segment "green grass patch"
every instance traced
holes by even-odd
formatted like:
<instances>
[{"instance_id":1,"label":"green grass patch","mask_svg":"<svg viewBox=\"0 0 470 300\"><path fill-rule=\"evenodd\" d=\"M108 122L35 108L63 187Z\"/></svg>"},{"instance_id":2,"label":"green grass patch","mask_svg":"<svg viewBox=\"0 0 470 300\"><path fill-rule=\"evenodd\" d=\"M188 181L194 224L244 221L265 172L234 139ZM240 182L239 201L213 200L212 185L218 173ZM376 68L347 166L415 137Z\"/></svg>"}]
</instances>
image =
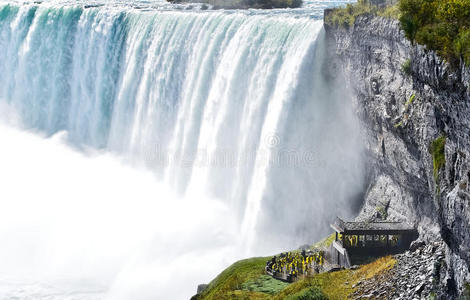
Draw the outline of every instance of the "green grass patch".
<instances>
[{"instance_id":1,"label":"green grass patch","mask_svg":"<svg viewBox=\"0 0 470 300\"><path fill-rule=\"evenodd\" d=\"M392 256L388 256L377 259L371 263L364 265L356 271L346 270L328 273L324 273L316 275L312 278L306 278L291 284L271 299L276 300L282 300L292 295L295 295L306 289L313 288L317 288L329 299L337 300L348 299L349 295L354 292L353 285L362 280L371 278L385 271L389 270L395 266L396 261Z\"/></svg>"},{"instance_id":2,"label":"green grass patch","mask_svg":"<svg viewBox=\"0 0 470 300\"><path fill-rule=\"evenodd\" d=\"M285 300L328 300L328 299L318 287L312 287L301 290L300 292L299 292L293 295L286 297Z\"/></svg>"},{"instance_id":3,"label":"green grass patch","mask_svg":"<svg viewBox=\"0 0 470 300\"><path fill-rule=\"evenodd\" d=\"M317 248L326 248L330 247L333 242L335 239L335 233L332 234L320 241L311 246L312 249Z\"/></svg>"},{"instance_id":4,"label":"green grass patch","mask_svg":"<svg viewBox=\"0 0 470 300\"><path fill-rule=\"evenodd\" d=\"M213 280L205 291L201 293L201 295L197 300L236 299L242 299L246 296L251 296L247 299L262 299L269 296L265 294L257 295L256 292L242 290L243 284L259 277L264 274L266 262L271 258L267 257L260 257L258 258L252 258L236 262L226 269ZM240 293L233 293L238 290Z\"/></svg>"},{"instance_id":5,"label":"green grass patch","mask_svg":"<svg viewBox=\"0 0 470 300\"><path fill-rule=\"evenodd\" d=\"M438 181L439 176L439 172L445 165L446 160L445 159L445 151L446 137L444 136L440 136L440 137L434 140L431 144L430 151L432 156L433 162L433 173L436 184Z\"/></svg>"},{"instance_id":6,"label":"green grass patch","mask_svg":"<svg viewBox=\"0 0 470 300\"><path fill-rule=\"evenodd\" d=\"M348 299L349 295L354 291L353 285L362 280L374 277L383 272L391 269L395 265L396 261L393 257L387 256L376 260L371 263L362 266L357 270L346 270L335 272L318 274L312 277L305 278L293 283L289 284L278 281L264 274L264 269L265 263L271 258L254 258L240 261L235 263L226 269L211 282L206 290L200 294L197 300L213 299L222 300L277 300L336 299Z\"/></svg>"},{"instance_id":7,"label":"green grass patch","mask_svg":"<svg viewBox=\"0 0 470 300\"><path fill-rule=\"evenodd\" d=\"M414 93L408 100L405 104L405 111L407 111L409 107L414 101L416 97L416 96Z\"/></svg>"},{"instance_id":8,"label":"green grass patch","mask_svg":"<svg viewBox=\"0 0 470 300\"><path fill-rule=\"evenodd\" d=\"M266 293L272 295L278 293L290 284L279 280L277 280L272 277L268 275L262 275L246 282L241 285L242 290L246 290L254 292L259 292Z\"/></svg>"},{"instance_id":9,"label":"green grass patch","mask_svg":"<svg viewBox=\"0 0 470 300\"><path fill-rule=\"evenodd\" d=\"M313 288L319 288L318 282L316 278L318 277L318 275L312 278L306 278L290 284L284 289L279 293L273 296L271 300L283 300L288 297L296 294L306 289Z\"/></svg>"}]
</instances>

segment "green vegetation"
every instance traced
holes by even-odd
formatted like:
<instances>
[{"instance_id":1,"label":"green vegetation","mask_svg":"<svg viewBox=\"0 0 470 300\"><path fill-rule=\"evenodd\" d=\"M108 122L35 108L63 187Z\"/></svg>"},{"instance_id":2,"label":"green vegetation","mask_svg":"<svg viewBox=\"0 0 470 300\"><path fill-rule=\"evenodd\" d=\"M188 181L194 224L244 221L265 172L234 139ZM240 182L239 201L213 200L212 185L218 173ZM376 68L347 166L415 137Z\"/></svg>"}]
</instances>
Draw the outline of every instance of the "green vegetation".
<instances>
[{"instance_id":1,"label":"green vegetation","mask_svg":"<svg viewBox=\"0 0 470 300\"><path fill-rule=\"evenodd\" d=\"M386 220L388 216L387 210L386 210L385 206L381 205L376 208L377 211L380 215L383 220Z\"/></svg>"},{"instance_id":2,"label":"green vegetation","mask_svg":"<svg viewBox=\"0 0 470 300\"><path fill-rule=\"evenodd\" d=\"M415 100L416 96L417 95L413 94L406 103L405 106L405 111L407 111L409 107L413 102Z\"/></svg>"},{"instance_id":3,"label":"green vegetation","mask_svg":"<svg viewBox=\"0 0 470 300\"><path fill-rule=\"evenodd\" d=\"M346 299L354 290L353 286L362 280L371 278L383 272L391 269L395 265L396 261L393 257L389 256L379 259L356 270L345 270L336 272L319 274L312 277L305 278L291 284L285 283L272 278L264 274L264 267L266 263L270 258L255 258L244 260L237 262L225 270L212 281L206 290L199 295L196 299L201 300L213 299L258 300L283 300L287 299L292 300L321 299ZM324 241L332 238L330 237Z\"/></svg>"},{"instance_id":4,"label":"green vegetation","mask_svg":"<svg viewBox=\"0 0 470 300\"><path fill-rule=\"evenodd\" d=\"M272 277L268 275L262 275L258 277L251 280L249 280L241 285L242 290L247 290L247 291L267 293L272 295L277 293L284 289L289 284L278 280L277 280Z\"/></svg>"},{"instance_id":5,"label":"green vegetation","mask_svg":"<svg viewBox=\"0 0 470 300\"><path fill-rule=\"evenodd\" d=\"M238 261L226 269L213 280L198 299L214 300L219 299L243 299L243 297L237 298L234 292L238 290L242 295L245 294L251 298L247 299L267 299L263 296L266 294L257 295L258 292L254 291L242 291L242 287L243 283L247 283L263 275L266 262L269 258L265 257L260 257L258 258L254 258Z\"/></svg>"},{"instance_id":6,"label":"green vegetation","mask_svg":"<svg viewBox=\"0 0 470 300\"><path fill-rule=\"evenodd\" d=\"M312 288L307 288L293 295L287 297L285 300L328 300L324 294L323 294L319 288L315 287L310 287Z\"/></svg>"},{"instance_id":7,"label":"green vegetation","mask_svg":"<svg viewBox=\"0 0 470 300\"><path fill-rule=\"evenodd\" d=\"M457 36L454 42L454 45L456 54L460 56L467 65L470 65L470 30L466 29L468 30L462 30Z\"/></svg>"},{"instance_id":8,"label":"green vegetation","mask_svg":"<svg viewBox=\"0 0 470 300\"><path fill-rule=\"evenodd\" d=\"M329 273L318 274L312 278L307 278L291 284L280 293L276 295L273 299L278 300L286 299L289 295L294 295L305 289L313 287L318 287L328 299L347 299L350 294L354 292L353 286L362 280L371 278L394 267L396 260L390 256L380 258L371 263L362 266L356 271L346 270Z\"/></svg>"},{"instance_id":9,"label":"green vegetation","mask_svg":"<svg viewBox=\"0 0 470 300\"><path fill-rule=\"evenodd\" d=\"M354 4L347 4L346 7L334 9L332 12L327 15L324 21L328 24L336 26L344 27L349 28L354 24L356 17L361 15L366 14L376 13L375 8L368 4L367 0L358 0L358 2Z\"/></svg>"},{"instance_id":10,"label":"green vegetation","mask_svg":"<svg viewBox=\"0 0 470 300\"><path fill-rule=\"evenodd\" d=\"M427 49L435 51L453 66L455 67L459 65L461 61L470 66L470 0L400 0L397 5L381 8L370 4L368 0L358 0L357 4L349 4L345 7L339 8L333 10L325 16L325 23L329 25L348 28L354 25L356 18L361 15L368 14L390 18L399 19L401 26L407 38L412 42L424 45ZM411 75L411 65L408 60L402 68L405 74Z\"/></svg>"},{"instance_id":11,"label":"green vegetation","mask_svg":"<svg viewBox=\"0 0 470 300\"><path fill-rule=\"evenodd\" d=\"M395 124L394 127L394 128L398 128L403 127L403 122L401 119L401 121Z\"/></svg>"},{"instance_id":12,"label":"green vegetation","mask_svg":"<svg viewBox=\"0 0 470 300\"><path fill-rule=\"evenodd\" d=\"M358 16L366 14L370 14L384 17L389 18L393 18L398 19L400 15L400 12L397 5L391 6L384 8L380 8L374 5L371 5L368 0L358 0L358 2L353 4L347 4L346 7L338 8L335 9L325 16L325 23L330 25L348 28L352 26Z\"/></svg>"},{"instance_id":13,"label":"green vegetation","mask_svg":"<svg viewBox=\"0 0 470 300\"><path fill-rule=\"evenodd\" d=\"M455 66L459 65L461 58L466 64L470 64L470 0L400 0L399 7L401 13L400 18L401 27L404 31L406 36L410 41L425 45L427 49L434 50L448 61L451 65Z\"/></svg>"},{"instance_id":14,"label":"green vegetation","mask_svg":"<svg viewBox=\"0 0 470 300\"><path fill-rule=\"evenodd\" d=\"M416 95L414 94L410 96L410 97L405 104L405 105L402 117L401 115L401 119L398 123L394 124L395 129L396 128L399 128L404 126L409 117L408 111L411 104L415 101L416 97Z\"/></svg>"},{"instance_id":15,"label":"green vegetation","mask_svg":"<svg viewBox=\"0 0 470 300\"><path fill-rule=\"evenodd\" d=\"M412 74L411 61L411 59L408 59L402 64L401 69L403 73L409 76Z\"/></svg>"},{"instance_id":16,"label":"green vegetation","mask_svg":"<svg viewBox=\"0 0 470 300\"><path fill-rule=\"evenodd\" d=\"M468 282L464 284L464 290L462 296L462 300L470 300L470 283Z\"/></svg>"},{"instance_id":17,"label":"green vegetation","mask_svg":"<svg viewBox=\"0 0 470 300\"><path fill-rule=\"evenodd\" d=\"M400 17L400 13L399 6L397 5L392 5L394 6L389 6L387 7L383 10L378 10L378 15L386 18L393 19L399 19Z\"/></svg>"},{"instance_id":18,"label":"green vegetation","mask_svg":"<svg viewBox=\"0 0 470 300\"><path fill-rule=\"evenodd\" d=\"M335 233L333 233L319 242L315 243L311 248L328 248L332 244L335 239Z\"/></svg>"},{"instance_id":19,"label":"green vegetation","mask_svg":"<svg viewBox=\"0 0 470 300\"><path fill-rule=\"evenodd\" d=\"M433 173L436 184L438 181L439 173L440 169L444 167L445 165L445 150L446 138L445 136L441 136L435 140L431 143L430 151L432 156L433 162Z\"/></svg>"}]
</instances>

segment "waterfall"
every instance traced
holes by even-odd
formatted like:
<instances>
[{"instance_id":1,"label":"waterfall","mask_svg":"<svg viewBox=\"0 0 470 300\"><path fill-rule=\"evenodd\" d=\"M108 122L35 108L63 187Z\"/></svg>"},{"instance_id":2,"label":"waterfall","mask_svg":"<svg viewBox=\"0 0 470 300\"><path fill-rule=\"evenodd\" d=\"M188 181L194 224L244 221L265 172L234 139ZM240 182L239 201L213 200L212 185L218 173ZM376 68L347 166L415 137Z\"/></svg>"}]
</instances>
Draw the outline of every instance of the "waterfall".
<instances>
[{"instance_id":1,"label":"waterfall","mask_svg":"<svg viewBox=\"0 0 470 300\"><path fill-rule=\"evenodd\" d=\"M230 215L235 217L242 247L246 254L267 253L293 248L329 234L328 223L337 214L351 216L355 208L354 198L362 189L361 147L358 126L351 108L346 87L326 80L322 74L324 63L323 23L311 15L290 10L256 11L204 11L200 10L148 9L108 5L85 8L81 5L45 3L39 4L0 3L0 104L9 106L19 118L22 128L50 137L65 131L68 144L85 152L92 149L118 156L129 164L150 170L162 184L182 197L198 201L194 195L203 195L228 207Z\"/></svg>"}]
</instances>

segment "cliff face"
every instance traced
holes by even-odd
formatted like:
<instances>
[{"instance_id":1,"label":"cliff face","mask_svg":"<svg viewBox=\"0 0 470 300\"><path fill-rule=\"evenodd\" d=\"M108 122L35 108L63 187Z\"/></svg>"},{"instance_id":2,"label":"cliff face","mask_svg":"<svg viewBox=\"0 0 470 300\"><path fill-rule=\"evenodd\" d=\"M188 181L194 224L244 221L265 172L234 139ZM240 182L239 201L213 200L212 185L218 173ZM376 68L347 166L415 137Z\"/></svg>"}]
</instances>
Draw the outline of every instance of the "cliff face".
<instances>
[{"instance_id":1,"label":"cliff face","mask_svg":"<svg viewBox=\"0 0 470 300\"><path fill-rule=\"evenodd\" d=\"M448 246L446 258L447 276L442 281L449 294L462 292L465 282L470 282L470 126L470 69L462 66L460 70L452 70L435 53L427 51L421 46L411 45L400 30L399 21L373 16L357 17L354 26L347 29L325 25L328 51L332 57L325 61L333 62L325 69L333 76L339 72L343 74L354 95L354 106L362 123L364 141L366 146L366 158L369 177L369 183L362 212L358 218L368 218L379 213L389 219L405 220L416 224L423 240L444 240ZM445 147L432 151L431 146L436 141L445 141ZM439 154L445 155L445 163L440 167Z\"/></svg>"}]
</instances>

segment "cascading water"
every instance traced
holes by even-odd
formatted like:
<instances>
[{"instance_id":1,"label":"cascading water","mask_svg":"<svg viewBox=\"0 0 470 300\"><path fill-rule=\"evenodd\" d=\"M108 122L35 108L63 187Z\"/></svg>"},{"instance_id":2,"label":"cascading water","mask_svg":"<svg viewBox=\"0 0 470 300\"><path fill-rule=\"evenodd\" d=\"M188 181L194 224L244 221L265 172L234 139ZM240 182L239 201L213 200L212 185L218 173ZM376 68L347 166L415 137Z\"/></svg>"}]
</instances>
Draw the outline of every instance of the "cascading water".
<instances>
[{"instance_id":1,"label":"cascading water","mask_svg":"<svg viewBox=\"0 0 470 300\"><path fill-rule=\"evenodd\" d=\"M34 200L20 201L34 195L1 192L3 210L14 215L22 206L4 197L18 199L23 206L40 205L35 219L43 220L50 210L65 214L43 228L47 239L33 239L36 259L27 259L23 272L10 272L12 266L4 263L0 277L0 293L12 298L20 292L8 277L14 273L22 292L34 286L36 299L54 294L72 299L148 299L178 299L190 296L196 284L212 278L219 269L242 255L267 254L312 242L328 233L327 224L337 214L350 216L354 208L353 196L360 192L362 182L361 151L356 123L344 89L335 88L322 77L323 54L322 25L314 2L304 9L281 11L217 11L183 10L161 3L158 9L146 2L131 5L94 3L92 7L55 2L17 4L0 2L0 115L3 122L14 115L21 127L54 139L43 140L5 127L0 130L2 140L13 143L0 156L15 155L14 147L21 143L15 136L21 136L29 150L42 143L44 152L31 154L35 161L75 162L73 174L83 175L76 183L88 190L117 190L109 195L84 191L66 199L56 193L38 193ZM65 236L50 230L49 225L70 229L79 236L71 244L78 248L89 242L103 246L87 250L78 260L76 250L60 245ZM47 273L59 291L47 288L33 276L32 283L22 283L21 275L32 271L41 279ZM126 160L141 173L102 163L110 155ZM90 219L89 226L80 230L75 227L83 219L73 218L68 204ZM7 236L16 245L24 245L25 237L15 237L16 226L1 232L0 239ZM58 278L82 282L71 290L56 283ZM68 186L52 167L45 177L60 181L61 186ZM11 259L14 251L0 251L0 261ZM162 273L181 278L178 285L172 284ZM111 246L103 245L97 231L103 240L111 233ZM101 177L88 176L82 164ZM53 272L43 272L52 261L56 267ZM55 151L65 154L58 158L48 154ZM134 225L127 227L120 223L126 219ZM96 293L82 288L98 286ZM43 168L32 161L28 168ZM74 152L93 154L90 159ZM26 221L20 228L35 227ZM103 258L118 249L112 259ZM72 151L61 143L78 148ZM96 181L103 182L103 187L95 186ZM3 164L15 167L8 159ZM149 179L147 171L158 179ZM84 270L76 270L82 263Z\"/></svg>"}]
</instances>

